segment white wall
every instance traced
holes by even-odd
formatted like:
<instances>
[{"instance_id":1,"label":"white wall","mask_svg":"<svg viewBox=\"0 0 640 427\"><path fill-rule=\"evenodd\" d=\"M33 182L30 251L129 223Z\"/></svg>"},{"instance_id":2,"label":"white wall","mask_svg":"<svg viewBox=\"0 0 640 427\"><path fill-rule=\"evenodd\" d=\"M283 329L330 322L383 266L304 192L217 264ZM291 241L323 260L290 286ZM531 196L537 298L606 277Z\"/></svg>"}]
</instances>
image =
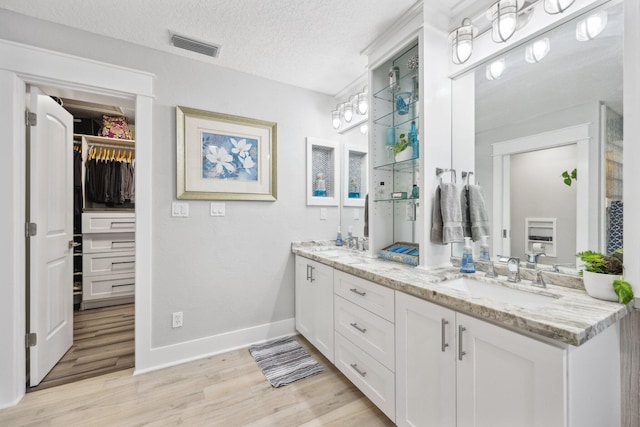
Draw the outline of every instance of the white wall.
<instances>
[{"instance_id":1,"label":"white wall","mask_svg":"<svg viewBox=\"0 0 640 427\"><path fill-rule=\"evenodd\" d=\"M327 221L319 221L319 208L307 208L305 202L305 136L331 138L335 136L327 113L334 107L332 97L179 57L0 10L0 38L155 73L155 99L153 105L153 173L152 216L138 221L151 221L153 229L152 348L181 343L293 318L294 265L290 250L291 240L333 239L340 220L338 208L329 208ZM209 202L190 200L190 218L171 218L170 203L175 200L176 176L175 105L181 105L278 122L278 200L274 202L227 202L225 218L208 217ZM15 212L2 212L0 223L7 223L12 216L23 215L24 190L7 178L0 193L15 206ZM11 286L3 286L0 312L12 319L14 302L20 298ZM15 337L2 336L2 360L11 360L15 351ZM23 274L19 265L3 273L6 284L22 281ZM184 328L171 329L170 315L173 311L184 311ZM12 364L7 371L0 370L0 389L9 382L7 376L16 365ZM2 246L3 254L20 248ZM24 159L13 159L7 166L20 164ZM3 230L3 236L17 231Z\"/></svg>"}]
</instances>

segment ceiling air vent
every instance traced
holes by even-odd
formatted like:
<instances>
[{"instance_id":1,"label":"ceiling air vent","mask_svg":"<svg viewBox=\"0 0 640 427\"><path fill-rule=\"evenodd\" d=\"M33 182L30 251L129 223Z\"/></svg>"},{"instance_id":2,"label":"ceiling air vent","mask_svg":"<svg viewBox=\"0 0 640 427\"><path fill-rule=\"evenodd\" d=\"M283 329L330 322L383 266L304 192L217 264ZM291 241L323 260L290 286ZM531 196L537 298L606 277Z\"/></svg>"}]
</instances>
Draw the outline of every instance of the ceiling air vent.
<instances>
[{"instance_id":1,"label":"ceiling air vent","mask_svg":"<svg viewBox=\"0 0 640 427\"><path fill-rule=\"evenodd\" d=\"M171 34L171 42L175 47L187 50L201 54L215 58L217 58L220 50L220 46L206 43L175 34Z\"/></svg>"}]
</instances>

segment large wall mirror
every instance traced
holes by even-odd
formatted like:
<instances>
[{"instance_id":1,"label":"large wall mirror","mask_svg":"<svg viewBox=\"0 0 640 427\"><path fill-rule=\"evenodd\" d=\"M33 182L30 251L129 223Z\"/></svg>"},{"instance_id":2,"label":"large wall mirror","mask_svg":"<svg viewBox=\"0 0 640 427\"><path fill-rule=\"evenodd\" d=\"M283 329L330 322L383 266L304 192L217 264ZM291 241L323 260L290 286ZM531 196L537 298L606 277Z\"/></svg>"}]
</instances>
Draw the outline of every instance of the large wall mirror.
<instances>
[{"instance_id":1,"label":"large wall mirror","mask_svg":"<svg viewBox=\"0 0 640 427\"><path fill-rule=\"evenodd\" d=\"M342 185L340 209L340 220L343 238L346 238L347 234L351 229L353 236L361 238L365 235L364 201L367 194L368 184L368 142L367 129L362 127L366 123L366 117L362 117L339 136L341 148L342 165L341 169L342 177Z\"/></svg>"},{"instance_id":2,"label":"large wall mirror","mask_svg":"<svg viewBox=\"0 0 640 427\"><path fill-rule=\"evenodd\" d=\"M575 273L577 252L588 249L609 252L622 245L623 45L623 2L612 0L592 9L493 58L453 80L453 168L474 172L472 179L483 187L491 228L492 255L511 255L526 260L528 254L543 253L538 262L563 272ZM460 253L460 247L455 247L452 254Z\"/></svg>"}]
</instances>

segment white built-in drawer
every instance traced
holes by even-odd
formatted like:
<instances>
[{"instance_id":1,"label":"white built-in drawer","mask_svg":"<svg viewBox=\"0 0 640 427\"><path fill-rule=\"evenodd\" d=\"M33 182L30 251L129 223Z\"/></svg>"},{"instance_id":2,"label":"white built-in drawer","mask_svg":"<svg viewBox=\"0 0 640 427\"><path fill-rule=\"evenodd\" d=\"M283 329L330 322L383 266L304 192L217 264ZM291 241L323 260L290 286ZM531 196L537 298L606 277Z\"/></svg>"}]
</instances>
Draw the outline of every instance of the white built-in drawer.
<instances>
[{"instance_id":1,"label":"white built-in drawer","mask_svg":"<svg viewBox=\"0 0 640 427\"><path fill-rule=\"evenodd\" d=\"M112 233L135 232L135 212L87 212L82 214L82 230L83 234L88 233Z\"/></svg>"},{"instance_id":2,"label":"white built-in drawer","mask_svg":"<svg viewBox=\"0 0 640 427\"><path fill-rule=\"evenodd\" d=\"M395 423L395 375L391 371L367 354L341 335L340 333L335 333L335 366L353 383L379 408Z\"/></svg>"},{"instance_id":3,"label":"white built-in drawer","mask_svg":"<svg viewBox=\"0 0 640 427\"><path fill-rule=\"evenodd\" d=\"M334 273L334 293L378 315L391 322L394 322L395 303L394 302L395 295L394 290L337 270Z\"/></svg>"},{"instance_id":4,"label":"white built-in drawer","mask_svg":"<svg viewBox=\"0 0 640 427\"><path fill-rule=\"evenodd\" d=\"M395 372L395 331L394 324L338 296L335 296L334 304L335 326L335 330L340 333L389 369Z\"/></svg>"},{"instance_id":5,"label":"white built-in drawer","mask_svg":"<svg viewBox=\"0 0 640 427\"><path fill-rule=\"evenodd\" d=\"M89 234L83 234L83 253L113 252L130 251L135 250L135 233L125 232L127 233L111 233Z\"/></svg>"},{"instance_id":6,"label":"white built-in drawer","mask_svg":"<svg viewBox=\"0 0 640 427\"><path fill-rule=\"evenodd\" d=\"M130 251L128 252L100 253L93 253L83 254L83 277L120 273L131 273L135 271L135 252Z\"/></svg>"},{"instance_id":7,"label":"white built-in drawer","mask_svg":"<svg viewBox=\"0 0 640 427\"><path fill-rule=\"evenodd\" d=\"M124 274L115 274L109 275L88 277L83 280L83 300L90 300L110 298L133 295L135 290L135 273L126 273Z\"/></svg>"}]
</instances>

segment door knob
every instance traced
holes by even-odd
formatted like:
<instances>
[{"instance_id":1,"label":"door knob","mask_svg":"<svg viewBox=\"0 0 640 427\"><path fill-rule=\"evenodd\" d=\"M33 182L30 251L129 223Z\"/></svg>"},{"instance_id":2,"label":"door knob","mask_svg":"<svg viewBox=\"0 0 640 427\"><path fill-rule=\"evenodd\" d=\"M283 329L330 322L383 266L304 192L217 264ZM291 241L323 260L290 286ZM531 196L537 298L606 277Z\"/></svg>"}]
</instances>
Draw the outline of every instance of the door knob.
<instances>
[{"instance_id":1,"label":"door knob","mask_svg":"<svg viewBox=\"0 0 640 427\"><path fill-rule=\"evenodd\" d=\"M72 240L71 239L68 243L68 248L70 249L81 245L81 243L80 242L76 242Z\"/></svg>"}]
</instances>

